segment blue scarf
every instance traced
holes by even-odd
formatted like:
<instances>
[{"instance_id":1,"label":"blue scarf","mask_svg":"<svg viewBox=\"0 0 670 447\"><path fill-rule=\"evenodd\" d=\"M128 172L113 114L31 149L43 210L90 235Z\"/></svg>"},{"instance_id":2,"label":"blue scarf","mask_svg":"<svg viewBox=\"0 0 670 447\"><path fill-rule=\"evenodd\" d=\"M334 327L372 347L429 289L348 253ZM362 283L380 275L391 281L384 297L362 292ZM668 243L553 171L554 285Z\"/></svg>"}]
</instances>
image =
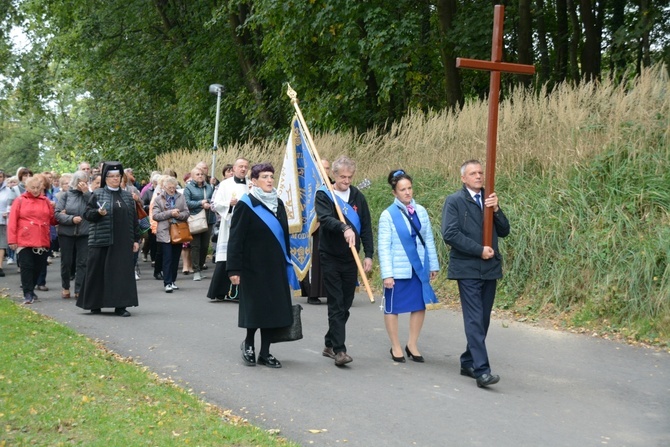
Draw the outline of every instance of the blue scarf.
<instances>
[{"instance_id":1,"label":"blue scarf","mask_svg":"<svg viewBox=\"0 0 670 447\"><path fill-rule=\"evenodd\" d=\"M286 263L287 275L289 284L292 289L296 290L300 290L300 285L296 275L294 269L290 256L285 245L284 231L277 217L271 213L268 209L261 205L257 206L253 206L248 194L245 194L238 200L244 203L266 224L277 240L283 252Z\"/></svg>"},{"instance_id":2,"label":"blue scarf","mask_svg":"<svg viewBox=\"0 0 670 447\"><path fill-rule=\"evenodd\" d=\"M420 280L422 284L422 293L424 302L426 305L438 303L438 301L430 283L430 277L428 248L424 246L424 261L422 263L417 250L415 239L413 239L410 230L408 230L401 209L395 204L388 207L387 210L391 216L397 233L411 265Z\"/></svg>"},{"instance_id":3,"label":"blue scarf","mask_svg":"<svg viewBox=\"0 0 670 447\"><path fill-rule=\"evenodd\" d=\"M361 230L361 224L360 219L356 211L347 203L342 200L339 196L335 195L336 200L337 198L337 203L341 209L344 216L351 224L360 236ZM329 198L333 201L333 195L328 188L323 184L318 190L326 193Z\"/></svg>"}]
</instances>

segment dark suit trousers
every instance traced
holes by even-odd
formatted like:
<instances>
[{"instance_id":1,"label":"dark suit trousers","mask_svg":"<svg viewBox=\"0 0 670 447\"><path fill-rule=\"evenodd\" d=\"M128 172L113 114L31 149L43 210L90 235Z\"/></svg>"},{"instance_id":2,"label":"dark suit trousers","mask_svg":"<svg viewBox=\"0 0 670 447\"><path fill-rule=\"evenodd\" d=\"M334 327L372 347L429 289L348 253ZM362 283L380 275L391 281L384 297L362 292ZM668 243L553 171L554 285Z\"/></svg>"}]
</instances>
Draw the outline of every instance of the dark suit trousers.
<instances>
[{"instance_id":1,"label":"dark suit trousers","mask_svg":"<svg viewBox=\"0 0 670 447\"><path fill-rule=\"evenodd\" d=\"M325 345L332 348L335 353L342 352L346 352L345 340L346 338L346 324L350 314L349 310L353 302L356 287L358 272L357 265L353 260L350 262L343 262L339 259L336 259L322 253L320 254L323 279L327 297L329 329L325 336Z\"/></svg>"},{"instance_id":2,"label":"dark suit trousers","mask_svg":"<svg viewBox=\"0 0 670 447\"><path fill-rule=\"evenodd\" d=\"M466 350L460 357L461 367L474 367L476 378L486 373L490 375L491 371L485 342L490 322L490 317L495 297L497 280L459 279L458 284L464 322L464 326L467 343Z\"/></svg>"}]
</instances>

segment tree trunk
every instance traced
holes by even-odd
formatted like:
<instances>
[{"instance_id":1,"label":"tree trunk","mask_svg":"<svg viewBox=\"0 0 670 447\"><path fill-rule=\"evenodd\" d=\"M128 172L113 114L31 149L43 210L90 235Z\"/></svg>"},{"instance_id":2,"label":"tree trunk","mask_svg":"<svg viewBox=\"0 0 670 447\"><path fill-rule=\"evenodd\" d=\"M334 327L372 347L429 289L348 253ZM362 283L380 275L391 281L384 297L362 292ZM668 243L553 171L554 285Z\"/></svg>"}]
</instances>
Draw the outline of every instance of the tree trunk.
<instances>
[{"instance_id":1,"label":"tree trunk","mask_svg":"<svg viewBox=\"0 0 670 447\"><path fill-rule=\"evenodd\" d=\"M444 68L446 103L447 107L454 109L462 107L464 103L464 99L461 86L461 79L459 71L456 67L456 57L453 43L448 37L453 31L452 27L457 11L457 0L437 0L437 9L440 38L440 51Z\"/></svg>"},{"instance_id":2,"label":"tree trunk","mask_svg":"<svg viewBox=\"0 0 670 447\"><path fill-rule=\"evenodd\" d=\"M565 80L568 74L569 52L570 38L568 22L568 15L567 0L556 0L556 12L557 28L556 37L554 45L556 49L556 81L561 82ZM542 0L538 0L538 5Z\"/></svg>"},{"instance_id":3,"label":"tree trunk","mask_svg":"<svg viewBox=\"0 0 670 447\"><path fill-rule=\"evenodd\" d=\"M537 0L537 9L536 16L538 40L538 48L540 56L539 79L539 85L543 84L551 80L551 65L548 48L547 37L547 32L545 18L546 9L545 8L544 0Z\"/></svg>"},{"instance_id":4,"label":"tree trunk","mask_svg":"<svg viewBox=\"0 0 670 447\"><path fill-rule=\"evenodd\" d=\"M642 34L640 43L641 49L641 60L643 68L651 65L650 46L650 34L652 26L653 26L652 21L651 0L640 0L640 10Z\"/></svg>"},{"instance_id":5,"label":"tree trunk","mask_svg":"<svg viewBox=\"0 0 670 447\"><path fill-rule=\"evenodd\" d=\"M533 65L533 54L532 27L531 0L519 0L518 42L518 56L520 64ZM517 80L526 86L530 85L532 78L528 76L517 76Z\"/></svg>"},{"instance_id":6,"label":"tree trunk","mask_svg":"<svg viewBox=\"0 0 670 447\"><path fill-rule=\"evenodd\" d=\"M567 0L567 2L572 28L572 38L570 42L569 52L570 66L570 79L578 83L581 79L578 58L581 40L581 26L578 19L576 8L575 0Z\"/></svg>"},{"instance_id":7,"label":"tree trunk","mask_svg":"<svg viewBox=\"0 0 670 447\"><path fill-rule=\"evenodd\" d=\"M580 0L579 4L580 8L580 13L584 30L584 45L583 45L580 59L582 68L583 77L588 81L597 80L600 74L600 60L601 56L600 47L600 42L601 36L598 29L598 16L595 12L593 2L596 0ZM604 0L600 1L604 4Z\"/></svg>"},{"instance_id":8,"label":"tree trunk","mask_svg":"<svg viewBox=\"0 0 670 447\"><path fill-rule=\"evenodd\" d=\"M625 12L626 0L612 0L611 26L607 34L611 36L612 42L611 49L609 53L610 77L619 80L626 68L626 48L627 42L624 41L623 35L626 33L625 28Z\"/></svg>"}]
</instances>

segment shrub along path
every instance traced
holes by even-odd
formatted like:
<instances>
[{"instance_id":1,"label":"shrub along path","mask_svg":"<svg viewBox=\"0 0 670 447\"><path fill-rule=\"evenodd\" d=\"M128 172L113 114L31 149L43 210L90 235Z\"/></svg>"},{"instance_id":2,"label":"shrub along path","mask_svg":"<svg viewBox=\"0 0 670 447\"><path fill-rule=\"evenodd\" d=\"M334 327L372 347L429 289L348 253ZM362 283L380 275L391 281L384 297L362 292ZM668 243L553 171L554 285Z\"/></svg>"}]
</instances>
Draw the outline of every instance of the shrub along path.
<instances>
[{"instance_id":1,"label":"shrub along path","mask_svg":"<svg viewBox=\"0 0 670 447\"><path fill-rule=\"evenodd\" d=\"M282 435L303 445L399 446L476 445L516 446L651 446L670 445L670 358L669 353L586 336L536 328L510 321L493 319L488 342L494 372L501 375L501 382L490 389L478 389L473 380L459 375L459 356L464 344L461 314L444 309L428 312L419 345L427 363L392 363L379 303L371 304L362 294L356 298L348 326L348 349L354 360L348 367L338 368L321 354L327 314L326 306L306 305L304 297L295 300L303 305L304 340L274 345L270 351L284 364L282 369L243 366L239 347L245 331L237 327L237 305L233 303L212 303L205 297L209 279L197 282L180 274L178 291L166 295L160 281L153 280L148 263L142 263L143 277L138 282L140 307L130 309L132 318L115 317L110 308L101 315L93 315L60 298L58 261L49 268L47 292L38 292L41 301L32 305L33 310L48 315L93 339L97 339L122 356L131 357L160 375L172 378L210 403L229 409L264 429L279 429ZM2 284L19 304L19 277L14 266L7 266ZM406 338L407 317L401 317L401 339Z\"/></svg>"}]
</instances>

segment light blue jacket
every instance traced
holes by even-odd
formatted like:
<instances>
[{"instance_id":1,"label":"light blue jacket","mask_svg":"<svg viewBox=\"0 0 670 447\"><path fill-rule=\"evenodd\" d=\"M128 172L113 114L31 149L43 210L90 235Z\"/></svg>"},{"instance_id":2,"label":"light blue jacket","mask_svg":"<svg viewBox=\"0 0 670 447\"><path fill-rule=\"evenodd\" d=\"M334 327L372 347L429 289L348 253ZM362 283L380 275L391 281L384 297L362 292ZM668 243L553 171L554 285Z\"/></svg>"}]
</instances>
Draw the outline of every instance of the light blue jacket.
<instances>
[{"instance_id":1,"label":"light blue jacket","mask_svg":"<svg viewBox=\"0 0 670 447\"><path fill-rule=\"evenodd\" d=\"M406 254L396 230L390 213L385 209L380 216L378 231L378 255L380 267L381 278L408 279L412 277L412 267ZM426 209L411 200L421 224L420 232L427 246L429 262L429 271L439 271L439 264L432 229ZM418 254L423 263L425 249L418 236L416 238ZM399 206L407 213L406 207L396 198L393 204ZM402 218L410 232L411 228L408 219Z\"/></svg>"}]
</instances>

